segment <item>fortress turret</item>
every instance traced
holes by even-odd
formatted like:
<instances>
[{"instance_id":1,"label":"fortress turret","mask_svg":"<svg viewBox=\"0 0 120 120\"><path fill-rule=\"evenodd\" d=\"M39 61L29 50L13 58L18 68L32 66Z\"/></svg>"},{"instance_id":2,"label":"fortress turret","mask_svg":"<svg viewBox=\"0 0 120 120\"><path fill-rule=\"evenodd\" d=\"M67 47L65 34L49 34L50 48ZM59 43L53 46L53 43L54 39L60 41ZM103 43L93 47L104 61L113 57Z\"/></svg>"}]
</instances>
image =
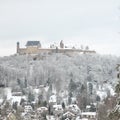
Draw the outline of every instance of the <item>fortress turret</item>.
<instances>
[{"instance_id":1,"label":"fortress turret","mask_svg":"<svg viewBox=\"0 0 120 120\"><path fill-rule=\"evenodd\" d=\"M62 39L60 43L60 48L64 48L64 44Z\"/></svg>"},{"instance_id":2,"label":"fortress turret","mask_svg":"<svg viewBox=\"0 0 120 120\"><path fill-rule=\"evenodd\" d=\"M17 53L19 53L20 45L19 41L18 43L17 41Z\"/></svg>"}]
</instances>

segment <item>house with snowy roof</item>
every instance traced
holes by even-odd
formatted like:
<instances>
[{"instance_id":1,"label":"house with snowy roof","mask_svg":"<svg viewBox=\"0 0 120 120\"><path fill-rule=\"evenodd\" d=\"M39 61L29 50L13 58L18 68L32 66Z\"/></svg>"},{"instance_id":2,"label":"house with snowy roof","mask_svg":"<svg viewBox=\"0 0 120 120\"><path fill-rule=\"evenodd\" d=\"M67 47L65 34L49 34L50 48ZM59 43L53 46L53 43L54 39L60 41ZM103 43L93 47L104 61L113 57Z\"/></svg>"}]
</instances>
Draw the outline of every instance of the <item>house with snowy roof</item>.
<instances>
[{"instance_id":1,"label":"house with snowy roof","mask_svg":"<svg viewBox=\"0 0 120 120\"><path fill-rule=\"evenodd\" d=\"M40 113L47 112L48 110L48 108L46 107L39 107L38 109L37 107L37 112Z\"/></svg>"},{"instance_id":2,"label":"house with snowy roof","mask_svg":"<svg viewBox=\"0 0 120 120\"><path fill-rule=\"evenodd\" d=\"M95 112L83 112L82 111L81 116L82 119L95 120L97 119L97 113Z\"/></svg>"},{"instance_id":3,"label":"house with snowy roof","mask_svg":"<svg viewBox=\"0 0 120 120\"><path fill-rule=\"evenodd\" d=\"M25 113L29 113L33 111L31 110L33 110L31 105L27 105L25 106L24 107L24 111Z\"/></svg>"},{"instance_id":4,"label":"house with snowy roof","mask_svg":"<svg viewBox=\"0 0 120 120\"><path fill-rule=\"evenodd\" d=\"M80 114L81 112L80 108L76 105L78 104L72 104L68 106L67 107L66 109L75 114Z\"/></svg>"},{"instance_id":5,"label":"house with snowy roof","mask_svg":"<svg viewBox=\"0 0 120 120\"><path fill-rule=\"evenodd\" d=\"M56 115L60 115L64 112L63 111L62 105L53 105L53 114Z\"/></svg>"},{"instance_id":6,"label":"house with snowy roof","mask_svg":"<svg viewBox=\"0 0 120 120\"><path fill-rule=\"evenodd\" d=\"M67 112L63 114L63 118L69 120L70 119L71 120L75 120L76 116L74 113L67 111Z\"/></svg>"}]
</instances>

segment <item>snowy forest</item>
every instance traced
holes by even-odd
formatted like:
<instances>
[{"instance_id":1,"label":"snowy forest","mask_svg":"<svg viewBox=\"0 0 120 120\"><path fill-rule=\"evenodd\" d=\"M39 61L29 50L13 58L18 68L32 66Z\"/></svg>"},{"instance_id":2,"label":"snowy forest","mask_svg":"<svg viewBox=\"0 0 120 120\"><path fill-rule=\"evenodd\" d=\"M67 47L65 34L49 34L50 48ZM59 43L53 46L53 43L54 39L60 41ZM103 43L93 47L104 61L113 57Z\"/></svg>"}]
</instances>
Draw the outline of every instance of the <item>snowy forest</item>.
<instances>
[{"instance_id":1,"label":"snowy forest","mask_svg":"<svg viewBox=\"0 0 120 120\"><path fill-rule=\"evenodd\" d=\"M25 85L25 81L27 80L27 84L35 86L50 84L54 84L55 86L59 83L59 87L58 91L67 88L69 83L71 79L72 80L78 85L79 84L83 84L86 82L90 82L101 85L101 88L105 82L106 83L113 85L112 86L116 83L116 65L119 63L120 59L114 56L108 55L89 54L75 55L69 56L71 55L59 54L53 54L51 55L47 54L43 55L29 56L24 55L20 56L13 56L0 58L0 82L10 87L18 85L17 84L19 80L23 86Z\"/></svg>"},{"instance_id":2,"label":"snowy forest","mask_svg":"<svg viewBox=\"0 0 120 120\"><path fill-rule=\"evenodd\" d=\"M0 95L1 99L3 98L8 99L9 95L5 93L9 87L13 93L17 92L21 92L23 96L27 96L27 101L31 102L35 101L39 104L47 106L50 102L50 96L56 96L56 103L64 106L63 102L66 106L72 104L77 104L81 111L85 111L87 105L91 105L91 103L97 103L97 112L99 112L98 116L98 120L103 120L107 119L105 115L107 115L108 110L112 110L116 102L113 102L116 100L115 95L115 87L118 81L117 76L116 66L120 63L120 58L115 56L108 55L90 54L72 54L72 55L60 53L55 53L51 54L28 55L14 55L7 57L0 57L0 84L1 88ZM15 109L15 101L12 101L13 105ZM112 99L111 102L108 100ZM39 92L35 91L39 90ZM91 110L94 111L94 109ZM98 106L99 103L99 108ZM80 119L75 119L78 120Z\"/></svg>"}]
</instances>

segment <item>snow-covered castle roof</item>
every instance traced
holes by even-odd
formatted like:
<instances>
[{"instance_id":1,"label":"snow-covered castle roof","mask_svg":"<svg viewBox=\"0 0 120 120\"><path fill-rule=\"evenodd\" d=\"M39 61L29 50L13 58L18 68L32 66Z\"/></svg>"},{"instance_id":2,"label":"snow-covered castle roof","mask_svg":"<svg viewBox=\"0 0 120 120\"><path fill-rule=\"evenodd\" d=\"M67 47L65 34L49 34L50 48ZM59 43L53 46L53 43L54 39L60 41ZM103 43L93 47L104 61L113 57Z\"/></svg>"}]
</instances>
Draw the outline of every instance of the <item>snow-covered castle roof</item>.
<instances>
[{"instance_id":1,"label":"snow-covered castle roof","mask_svg":"<svg viewBox=\"0 0 120 120\"><path fill-rule=\"evenodd\" d=\"M26 47L27 46L41 46L41 45L40 41L27 41Z\"/></svg>"}]
</instances>

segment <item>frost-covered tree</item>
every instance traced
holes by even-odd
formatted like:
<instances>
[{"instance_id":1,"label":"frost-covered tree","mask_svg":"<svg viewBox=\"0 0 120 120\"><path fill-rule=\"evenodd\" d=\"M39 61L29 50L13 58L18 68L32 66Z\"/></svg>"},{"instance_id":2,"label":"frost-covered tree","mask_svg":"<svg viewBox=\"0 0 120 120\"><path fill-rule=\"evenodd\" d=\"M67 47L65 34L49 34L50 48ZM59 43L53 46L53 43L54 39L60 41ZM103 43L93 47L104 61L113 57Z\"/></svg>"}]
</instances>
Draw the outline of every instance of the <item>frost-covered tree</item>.
<instances>
[{"instance_id":1,"label":"frost-covered tree","mask_svg":"<svg viewBox=\"0 0 120 120\"><path fill-rule=\"evenodd\" d=\"M120 118L120 81L119 81L115 88L115 90L118 95L117 99L117 103L113 110L108 114L108 118L111 120L119 120Z\"/></svg>"}]
</instances>

